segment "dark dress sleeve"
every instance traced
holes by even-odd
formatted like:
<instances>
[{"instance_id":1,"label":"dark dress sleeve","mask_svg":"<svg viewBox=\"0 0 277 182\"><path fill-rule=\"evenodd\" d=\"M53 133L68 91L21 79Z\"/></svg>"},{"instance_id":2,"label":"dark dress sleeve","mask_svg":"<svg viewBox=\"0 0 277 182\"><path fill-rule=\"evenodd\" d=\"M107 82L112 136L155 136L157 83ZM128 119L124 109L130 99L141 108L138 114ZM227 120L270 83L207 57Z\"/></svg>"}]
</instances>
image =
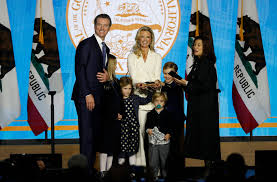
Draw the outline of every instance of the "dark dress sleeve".
<instances>
[{"instance_id":1,"label":"dark dress sleeve","mask_svg":"<svg viewBox=\"0 0 277 182\"><path fill-rule=\"evenodd\" d=\"M120 103L121 99L118 93L117 80L111 80L113 81L108 81L104 83L104 91L103 95L104 95L103 99L102 110L103 114L103 118L108 118L111 120L116 120L118 115L119 112L120 114Z\"/></svg>"},{"instance_id":2,"label":"dark dress sleeve","mask_svg":"<svg viewBox=\"0 0 277 182\"><path fill-rule=\"evenodd\" d=\"M188 76L188 84L185 89L189 94L197 94L214 90L215 92L216 86L215 88L217 79L216 72L214 64L210 61L206 59L200 61L199 62L192 70Z\"/></svg>"},{"instance_id":3,"label":"dark dress sleeve","mask_svg":"<svg viewBox=\"0 0 277 182\"><path fill-rule=\"evenodd\" d=\"M140 106L141 105L145 105L152 101L153 92L151 91L149 91L146 98L141 97L137 95L135 96L137 96L137 100Z\"/></svg>"},{"instance_id":4,"label":"dark dress sleeve","mask_svg":"<svg viewBox=\"0 0 277 182\"><path fill-rule=\"evenodd\" d=\"M111 84L113 92L114 100L113 98L115 108L114 109L114 113L113 111L114 116L112 117L117 118L118 116L118 112L120 115L121 111L121 103L122 97L120 93L120 87L117 79L115 79L115 80L111 82Z\"/></svg>"}]
</instances>

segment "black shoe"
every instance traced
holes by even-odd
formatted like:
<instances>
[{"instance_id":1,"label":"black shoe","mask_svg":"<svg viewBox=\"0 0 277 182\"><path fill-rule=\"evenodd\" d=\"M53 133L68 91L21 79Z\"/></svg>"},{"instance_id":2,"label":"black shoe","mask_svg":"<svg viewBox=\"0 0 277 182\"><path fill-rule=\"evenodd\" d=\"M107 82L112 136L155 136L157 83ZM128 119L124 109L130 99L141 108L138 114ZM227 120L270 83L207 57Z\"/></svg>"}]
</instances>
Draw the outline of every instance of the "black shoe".
<instances>
[{"instance_id":1,"label":"black shoe","mask_svg":"<svg viewBox=\"0 0 277 182\"><path fill-rule=\"evenodd\" d=\"M131 172L130 174L130 178L131 180L135 180L136 176L134 172Z\"/></svg>"},{"instance_id":2,"label":"black shoe","mask_svg":"<svg viewBox=\"0 0 277 182\"><path fill-rule=\"evenodd\" d=\"M103 171L99 172L100 179L101 177L102 179L106 176L108 171Z\"/></svg>"},{"instance_id":3,"label":"black shoe","mask_svg":"<svg viewBox=\"0 0 277 182\"><path fill-rule=\"evenodd\" d=\"M205 166L206 168L210 168L214 167L215 163L215 161L209 160L204 160Z\"/></svg>"},{"instance_id":4,"label":"black shoe","mask_svg":"<svg viewBox=\"0 0 277 182\"><path fill-rule=\"evenodd\" d=\"M152 181L157 182L159 181L159 177L158 176L153 178L155 179Z\"/></svg>"}]
</instances>

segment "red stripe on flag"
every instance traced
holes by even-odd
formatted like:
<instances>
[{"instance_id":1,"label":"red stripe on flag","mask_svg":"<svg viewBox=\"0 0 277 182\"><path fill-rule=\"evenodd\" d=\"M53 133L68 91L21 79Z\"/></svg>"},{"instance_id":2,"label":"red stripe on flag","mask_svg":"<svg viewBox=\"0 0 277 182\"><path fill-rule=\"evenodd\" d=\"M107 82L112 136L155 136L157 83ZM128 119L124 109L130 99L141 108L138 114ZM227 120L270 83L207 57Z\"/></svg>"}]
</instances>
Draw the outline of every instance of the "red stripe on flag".
<instances>
[{"instance_id":1,"label":"red stripe on flag","mask_svg":"<svg viewBox=\"0 0 277 182\"><path fill-rule=\"evenodd\" d=\"M254 129L258 126L258 124L244 103L238 92L234 83L233 81L232 92L233 105L239 121L243 130L244 130L246 134L253 130Z\"/></svg>"},{"instance_id":2,"label":"red stripe on flag","mask_svg":"<svg viewBox=\"0 0 277 182\"><path fill-rule=\"evenodd\" d=\"M45 131L48 129L48 126L40 114L36 107L33 103L31 98L30 98L28 94L27 110L28 114L28 122L30 126L31 129L36 136Z\"/></svg>"}]
</instances>

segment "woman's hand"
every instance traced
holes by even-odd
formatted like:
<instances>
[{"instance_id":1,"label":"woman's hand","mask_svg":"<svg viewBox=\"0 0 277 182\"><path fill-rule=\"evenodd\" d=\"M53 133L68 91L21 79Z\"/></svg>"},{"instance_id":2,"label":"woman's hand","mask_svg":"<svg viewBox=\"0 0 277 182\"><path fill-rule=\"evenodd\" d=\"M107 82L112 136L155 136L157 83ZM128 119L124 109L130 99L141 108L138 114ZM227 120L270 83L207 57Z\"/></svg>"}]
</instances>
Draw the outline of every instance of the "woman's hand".
<instances>
[{"instance_id":1,"label":"woman's hand","mask_svg":"<svg viewBox=\"0 0 277 182\"><path fill-rule=\"evenodd\" d=\"M188 83L188 81L184 79L178 80L180 79L172 78L175 80L173 81L180 85L186 86Z\"/></svg>"},{"instance_id":2,"label":"woman's hand","mask_svg":"<svg viewBox=\"0 0 277 182\"><path fill-rule=\"evenodd\" d=\"M159 82L162 88L162 86L165 86L165 83L160 81Z\"/></svg>"},{"instance_id":3,"label":"woman's hand","mask_svg":"<svg viewBox=\"0 0 277 182\"><path fill-rule=\"evenodd\" d=\"M161 87L161 81L160 80L156 80L152 87L155 89L160 89Z\"/></svg>"},{"instance_id":4,"label":"woman's hand","mask_svg":"<svg viewBox=\"0 0 277 182\"><path fill-rule=\"evenodd\" d=\"M147 88L147 85L143 83L137 83L136 86L136 88L145 89Z\"/></svg>"}]
</instances>

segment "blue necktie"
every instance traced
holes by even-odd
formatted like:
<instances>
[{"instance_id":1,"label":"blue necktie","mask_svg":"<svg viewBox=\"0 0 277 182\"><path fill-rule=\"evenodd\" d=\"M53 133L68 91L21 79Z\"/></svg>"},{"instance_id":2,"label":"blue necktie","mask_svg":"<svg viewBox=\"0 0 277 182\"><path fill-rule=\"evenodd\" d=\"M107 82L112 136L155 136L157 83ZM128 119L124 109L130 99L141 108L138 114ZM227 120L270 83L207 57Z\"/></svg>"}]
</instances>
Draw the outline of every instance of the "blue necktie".
<instances>
[{"instance_id":1,"label":"blue necktie","mask_svg":"<svg viewBox=\"0 0 277 182\"><path fill-rule=\"evenodd\" d=\"M106 65L106 46L104 42L102 42L102 50L103 64L104 68Z\"/></svg>"}]
</instances>

